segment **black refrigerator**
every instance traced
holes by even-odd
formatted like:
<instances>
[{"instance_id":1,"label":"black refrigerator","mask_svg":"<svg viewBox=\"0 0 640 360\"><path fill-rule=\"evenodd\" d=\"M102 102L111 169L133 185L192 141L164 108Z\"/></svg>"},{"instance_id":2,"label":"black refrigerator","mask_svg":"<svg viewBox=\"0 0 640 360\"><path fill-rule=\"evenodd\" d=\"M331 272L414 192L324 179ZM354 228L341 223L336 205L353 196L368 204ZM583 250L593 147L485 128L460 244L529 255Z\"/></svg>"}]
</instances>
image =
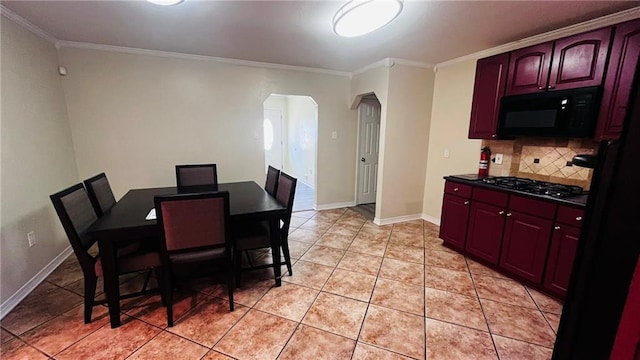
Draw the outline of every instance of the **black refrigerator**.
<instances>
[{"instance_id":1,"label":"black refrigerator","mask_svg":"<svg viewBox=\"0 0 640 360\"><path fill-rule=\"evenodd\" d=\"M577 166L583 165L594 168L589 198L586 206L585 219L578 247L553 354L553 359L592 359L633 360L640 359L640 345L636 339L635 349L628 351L625 356L611 355L621 318L640 251L640 116L639 65L629 100L629 104L621 137L618 141L607 141L600 143L598 154L592 158L585 157L574 159ZM640 334L640 325L635 331ZM639 303L632 305L640 307Z\"/></svg>"}]
</instances>

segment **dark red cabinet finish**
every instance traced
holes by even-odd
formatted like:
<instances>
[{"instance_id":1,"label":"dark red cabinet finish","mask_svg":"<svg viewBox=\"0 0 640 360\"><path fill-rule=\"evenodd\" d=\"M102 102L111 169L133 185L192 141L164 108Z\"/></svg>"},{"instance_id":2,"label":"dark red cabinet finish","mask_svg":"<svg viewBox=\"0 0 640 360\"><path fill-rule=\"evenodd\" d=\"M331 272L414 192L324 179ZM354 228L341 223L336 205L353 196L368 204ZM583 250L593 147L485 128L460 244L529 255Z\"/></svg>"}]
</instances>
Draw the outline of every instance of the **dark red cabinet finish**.
<instances>
[{"instance_id":1,"label":"dark red cabinet finish","mask_svg":"<svg viewBox=\"0 0 640 360\"><path fill-rule=\"evenodd\" d=\"M506 95L513 95L531 93L550 90L560 90L591 86L597 86L601 84L607 59L612 27L600 29L517 50L511 52L511 58L509 66L509 75L507 80Z\"/></svg>"},{"instance_id":2,"label":"dark red cabinet finish","mask_svg":"<svg viewBox=\"0 0 640 360\"><path fill-rule=\"evenodd\" d=\"M498 55L478 60L476 70L469 133L467 138L476 139L491 139L497 136L496 132L499 112L500 101L505 92L505 88L507 75L507 70L509 63L509 53L504 53Z\"/></svg>"},{"instance_id":3,"label":"dark red cabinet finish","mask_svg":"<svg viewBox=\"0 0 640 360\"><path fill-rule=\"evenodd\" d=\"M465 246L465 240L469 214L469 205L470 201L467 199L445 193L443 201L440 230L440 238L443 239L444 243L452 247L462 250Z\"/></svg>"},{"instance_id":4,"label":"dark red cabinet finish","mask_svg":"<svg viewBox=\"0 0 640 360\"><path fill-rule=\"evenodd\" d=\"M609 63L605 80L603 94L596 132L595 139L600 140L616 139L620 136L630 97L631 88L637 64L640 57L640 19L618 24L615 28L615 34L610 54Z\"/></svg>"},{"instance_id":5,"label":"dark red cabinet finish","mask_svg":"<svg viewBox=\"0 0 640 360\"><path fill-rule=\"evenodd\" d=\"M580 233L580 229L575 227L559 224L554 227L546 268L544 283L545 288L558 296L564 298L566 294L575 256Z\"/></svg>"},{"instance_id":6,"label":"dark red cabinet finish","mask_svg":"<svg viewBox=\"0 0 640 360\"><path fill-rule=\"evenodd\" d=\"M547 89L558 90L601 85L608 53L612 30L611 26L606 28L600 29L556 40L554 43L554 49L548 86Z\"/></svg>"},{"instance_id":7,"label":"dark red cabinet finish","mask_svg":"<svg viewBox=\"0 0 640 360\"><path fill-rule=\"evenodd\" d=\"M550 237L552 225L553 221L512 211L507 213L507 217L500 259L500 266L513 274L536 283L540 284L542 280Z\"/></svg>"},{"instance_id":8,"label":"dark red cabinet finish","mask_svg":"<svg viewBox=\"0 0 640 360\"><path fill-rule=\"evenodd\" d=\"M553 42L549 42L513 51L511 53L506 89L506 95L514 95L538 92L546 89L553 48Z\"/></svg>"},{"instance_id":9,"label":"dark red cabinet finish","mask_svg":"<svg viewBox=\"0 0 640 360\"><path fill-rule=\"evenodd\" d=\"M501 207L474 201L470 207L469 222L465 250L469 253L479 257L497 266L499 258L503 232L505 221L505 209Z\"/></svg>"}]
</instances>

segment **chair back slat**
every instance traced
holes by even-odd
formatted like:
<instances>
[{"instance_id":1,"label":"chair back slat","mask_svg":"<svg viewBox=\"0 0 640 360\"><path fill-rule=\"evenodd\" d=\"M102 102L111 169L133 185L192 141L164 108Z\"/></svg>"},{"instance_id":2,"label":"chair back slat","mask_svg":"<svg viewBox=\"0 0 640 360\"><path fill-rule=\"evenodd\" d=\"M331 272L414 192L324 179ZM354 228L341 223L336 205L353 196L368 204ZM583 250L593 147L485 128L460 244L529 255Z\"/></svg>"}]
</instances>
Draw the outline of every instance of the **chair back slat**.
<instances>
[{"instance_id":1,"label":"chair back slat","mask_svg":"<svg viewBox=\"0 0 640 360\"><path fill-rule=\"evenodd\" d=\"M161 197L156 197L156 209L165 240L167 252L172 252L207 247L223 247L228 245L227 224L229 213L229 199L228 192L217 192L219 193L181 195Z\"/></svg>"},{"instance_id":2,"label":"chair back slat","mask_svg":"<svg viewBox=\"0 0 640 360\"><path fill-rule=\"evenodd\" d=\"M267 192L273 196L275 196L277 191L278 184L280 172L281 171L277 169L269 165L266 178L265 189Z\"/></svg>"},{"instance_id":3,"label":"chair back slat","mask_svg":"<svg viewBox=\"0 0 640 360\"><path fill-rule=\"evenodd\" d=\"M84 181L85 186L92 204L98 217L100 217L108 210L115 205L116 201L113 193L105 173L102 173Z\"/></svg>"},{"instance_id":4,"label":"chair back slat","mask_svg":"<svg viewBox=\"0 0 640 360\"><path fill-rule=\"evenodd\" d=\"M200 165L176 165L176 180L178 188L189 186L216 185L218 184L217 173L217 168L216 164L204 164Z\"/></svg>"}]
</instances>

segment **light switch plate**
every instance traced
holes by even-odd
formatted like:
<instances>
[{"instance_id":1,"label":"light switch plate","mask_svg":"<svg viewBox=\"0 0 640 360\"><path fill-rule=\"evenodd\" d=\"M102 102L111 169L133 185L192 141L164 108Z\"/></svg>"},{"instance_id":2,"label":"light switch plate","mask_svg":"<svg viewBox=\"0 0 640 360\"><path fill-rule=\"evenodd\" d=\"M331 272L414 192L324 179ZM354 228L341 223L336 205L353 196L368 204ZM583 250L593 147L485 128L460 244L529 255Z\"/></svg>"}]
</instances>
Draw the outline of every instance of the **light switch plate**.
<instances>
[{"instance_id":1,"label":"light switch plate","mask_svg":"<svg viewBox=\"0 0 640 360\"><path fill-rule=\"evenodd\" d=\"M499 153L497 153L495 157L495 163L498 164L502 164L503 160L503 154Z\"/></svg>"},{"instance_id":2,"label":"light switch plate","mask_svg":"<svg viewBox=\"0 0 640 360\"><path fill-rule=\"evenodd\" d=\"M338 135L337 136L337 131L333 131L331 135L332 139L337 139Z\"/></svg>"},{"instance_id":3,"label":"light switch plate","mask_svg":"<svg viewBox=\"0 0 640 360\"><path fill-rule=\"evenodd\" d=\"M449 149L444 149L443 156L445 158L449 158L450 154Z\"/></svg>"}]
</instances>

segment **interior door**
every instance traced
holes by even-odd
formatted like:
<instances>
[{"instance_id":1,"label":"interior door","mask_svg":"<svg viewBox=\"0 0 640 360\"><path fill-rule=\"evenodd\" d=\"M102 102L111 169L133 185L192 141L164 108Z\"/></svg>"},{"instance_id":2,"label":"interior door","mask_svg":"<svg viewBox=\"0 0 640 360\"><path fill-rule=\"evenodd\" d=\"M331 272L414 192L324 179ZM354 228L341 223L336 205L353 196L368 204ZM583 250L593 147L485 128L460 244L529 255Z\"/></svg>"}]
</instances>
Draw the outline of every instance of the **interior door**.
<instances>
[{"instance_id":1,"label":"interior door","mask_svg":"<svg viewBox=\"0 0 640 360\"><path fill-rule=\"evenodd\" d=\"M265 174L269 165L270 165L278 169L283 169L283 152L282 129L283 125L282 114L281 110L277 109L264 109L264 138L265 160Z\"/></svg>"},{"instance_id":2,"label":"interior door","mask_svg":"<svg viewBox=\"0 0 640 360\"><path fill-rule=\"evenodd\" d=\"M357 204L375 203L376 199L379 148L380 126L381 108L380 103L376 100L363 100L359 106L359 140L358 173L357 200Z\"/></svg>"}]
</instances>

